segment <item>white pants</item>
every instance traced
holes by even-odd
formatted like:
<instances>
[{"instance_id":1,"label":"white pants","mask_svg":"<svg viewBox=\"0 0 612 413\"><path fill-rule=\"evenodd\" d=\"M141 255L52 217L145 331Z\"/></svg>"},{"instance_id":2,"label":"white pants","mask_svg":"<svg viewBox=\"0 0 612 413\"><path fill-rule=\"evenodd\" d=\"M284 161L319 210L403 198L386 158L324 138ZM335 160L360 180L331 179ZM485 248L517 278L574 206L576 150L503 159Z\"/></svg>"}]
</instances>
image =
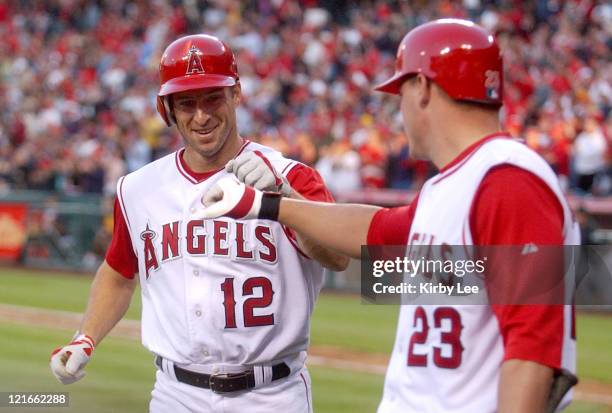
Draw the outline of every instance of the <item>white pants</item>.
<instances>
[{"instance_id":1,"label":"white pants","mask_svg":"<svg viewBox=\"0 0 612 413\"><path fill-rule=\"evenodd\" d=\"M312 413L311 381L307 370L305 367L300 371L287 377L253 389L225 394L217 394L209 390L182 383L175 380L161 370L157 370L155 383L149 409L149 413L202 413L206 412L223 413Z\"/></svg>"}]
</instances>

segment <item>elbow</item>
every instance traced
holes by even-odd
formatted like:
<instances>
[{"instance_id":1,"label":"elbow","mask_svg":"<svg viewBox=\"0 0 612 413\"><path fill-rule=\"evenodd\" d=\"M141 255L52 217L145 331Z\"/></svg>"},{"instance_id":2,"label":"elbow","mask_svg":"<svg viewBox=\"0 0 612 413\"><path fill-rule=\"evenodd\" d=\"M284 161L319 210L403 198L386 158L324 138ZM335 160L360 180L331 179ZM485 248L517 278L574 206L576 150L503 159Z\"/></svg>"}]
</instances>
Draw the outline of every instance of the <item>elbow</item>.
<instances>
[{"instance_id":1,"label":"elbow","mask_svg":"<svg viewBox=\"0 0 612 413\"><path fill-rule=\"evenodd\" d=\"M350 260L349 257L342 255L337 254L333 259L329 261L329 262L324 266L330 270L338 272L346 270L348 266Z\"/></svg>"}]
</instances>

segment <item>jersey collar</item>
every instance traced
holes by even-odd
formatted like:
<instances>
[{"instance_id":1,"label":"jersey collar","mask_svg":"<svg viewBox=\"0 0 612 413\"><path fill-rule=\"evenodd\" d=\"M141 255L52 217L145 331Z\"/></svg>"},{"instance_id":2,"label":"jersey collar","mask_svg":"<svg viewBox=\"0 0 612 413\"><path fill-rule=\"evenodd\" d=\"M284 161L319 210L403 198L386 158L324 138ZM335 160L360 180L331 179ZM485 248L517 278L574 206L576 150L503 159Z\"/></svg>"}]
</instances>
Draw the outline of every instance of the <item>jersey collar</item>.
<instances>
[{"instance_id":1,"label":"jersey collar","mask_svg":"<svg viewBox=\"0 0 612 413\"><path fill-rule=\"evenodd\" d=\"M184 159L184 154L185 148L182 148L175 153L175 160L176 166L180 174L190 182L194 184L198 184L206 180L217 173L224 169L223 167L218 169L199 173L191 170ZM251 143L250 141L245 139L244 143L234 157L235 158L242 153L247 146Z\"/></svg>"},{"instance_id":2,"label":"jersey collar","mask_svg":"<svg viewBox=\"0 0 612 413\"><path fill-rule=\"evenodd\" d=\"M465 149L456 157L450 162L440 169L438 174L438 178L433 181L433 184L435 184L452 174L456 171L481 147L487 142L494 139L499 138L511 139L512 137L506 132L495 132L497 133L490 134L473 143Z\"/></svg>"},{"instance_id":3,"label":"jersey collar","mask_svg":"<svg viewBox=\"0 0 612 413\"><path fill-rule=\"evenodd\" d=\"M456 157L442 168L439 171L439 173L443 173L447 171L453 167L461 162L472 154L481 146L486 142L495 138L512 138L507 132L495 132L497 133L490 134L484 137L473 143L465 149Z\"/></svg>"}]
</instances>

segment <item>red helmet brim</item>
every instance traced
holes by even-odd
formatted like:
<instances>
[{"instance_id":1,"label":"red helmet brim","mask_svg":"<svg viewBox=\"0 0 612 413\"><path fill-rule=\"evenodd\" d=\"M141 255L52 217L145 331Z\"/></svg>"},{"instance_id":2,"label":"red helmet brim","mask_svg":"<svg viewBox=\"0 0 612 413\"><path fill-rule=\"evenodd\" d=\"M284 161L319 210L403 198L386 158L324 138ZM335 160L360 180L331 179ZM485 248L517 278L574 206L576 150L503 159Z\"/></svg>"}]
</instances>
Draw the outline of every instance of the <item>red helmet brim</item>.
<instances>
[{"instance_id":1,"label":"red helmet brim","mask_svg":"<svg viewBox=\"0 0 612 413\"><path fill-rule=\"evenodd\" d=\"M234 77L215 74L207 74L195 74L190 76L180 77L169 80L162 85L157 96L166 96L175 93L189 90L233 86L238 82Z\"/></svg>"},{"instance_id":2,"label":"red helmet brim","mask_svg":"<svg viewBox=\"0 0 612 413\"><path fill-rule=\"evenodd\" d=\"M396 73L396 74L384 82L375 86L374 90L380 92L399 95L403 81L410 76L410 73Z\"/></svg>"}]
</instances>

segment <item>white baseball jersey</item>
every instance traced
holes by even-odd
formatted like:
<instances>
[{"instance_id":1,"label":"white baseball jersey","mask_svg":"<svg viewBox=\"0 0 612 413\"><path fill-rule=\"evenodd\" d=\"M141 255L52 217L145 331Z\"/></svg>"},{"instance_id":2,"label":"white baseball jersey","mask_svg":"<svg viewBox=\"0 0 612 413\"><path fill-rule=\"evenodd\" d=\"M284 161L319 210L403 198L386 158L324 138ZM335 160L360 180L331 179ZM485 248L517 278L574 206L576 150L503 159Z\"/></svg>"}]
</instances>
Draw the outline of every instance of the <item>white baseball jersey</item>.
<instances>
[{"instance_id":1,"label":"white baseball jersey","mask_svg":"<svg viewBox=\"0 0 612 413\"><path fill-rule=\"evenodd\" d=\"M490 305L402 305L400 312L396 339L385 379L384 395L378 413L492 413L496 411L500 370L505 354L500 324ZM471 230L470 213L482 181L488 172L501 165L512 165L532 173L543 181L557 197L563 209L563 236L566 245L579 245L579 233L555 175L543 159L521 143L494 135L483 140L458 162L427 181L420 192L408 236L408 249L418 249L420 245L470 245L473 241ZM572 306L564 306L562 315L564 328L561 348L550 351L561 351L561 367L575 372L575 343L570 326L572 313ZM567 395L564 405L571 400Z\"/></svg>"},{"instance_id":2,"label":"white baseball jersey","mask_svg":"<svg viewBox=\"0 0 612 413\"><path fill-rule=\"evenodd\" d=\"M259 365L289 359L303 363L309 339L309 319L322 284L323 270L320 264L301 253L291 232L278 223L265 220L238 221L224 218L205 220L192 218L193 214L202 207L201 197L219 179L229 174L221 169L200 182L182 165L180 150L153 162L118 181L118 200L129 231L131 246L138 262L138 270L142 293L142 339L144 346L152 352L181 365L213 365L236 366ZM269 159L274 168L286 175L300 163L285 158L278 152L264 146L247 141L241 151L259 151Z\"/></svg>"}]
</instances>

